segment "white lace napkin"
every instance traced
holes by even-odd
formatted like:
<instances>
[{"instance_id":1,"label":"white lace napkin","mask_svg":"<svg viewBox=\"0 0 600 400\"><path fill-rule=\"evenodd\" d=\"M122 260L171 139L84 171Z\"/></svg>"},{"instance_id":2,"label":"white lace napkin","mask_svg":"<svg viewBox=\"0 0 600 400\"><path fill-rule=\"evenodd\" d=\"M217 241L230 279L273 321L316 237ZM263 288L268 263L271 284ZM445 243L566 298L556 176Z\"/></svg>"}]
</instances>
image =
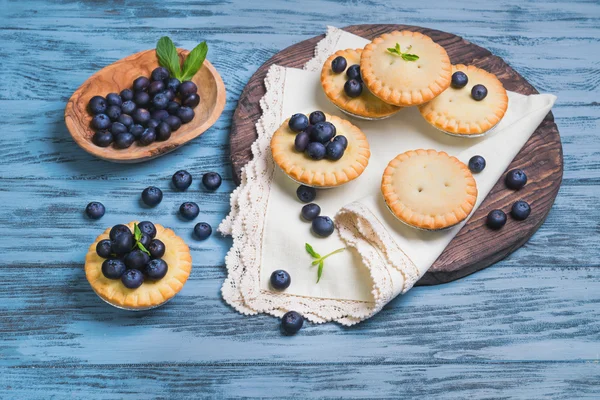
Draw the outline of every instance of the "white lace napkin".
<instances>
[{"instance_id":1,"label":"white lace napkin","mask_svg":"<svg viewBox=\"0 0 600 400\"><path fill-rule=\"evenodd\" d=\"M369 41L335 28L329 28L326 38L318 44L315 56L302 70L272 66L265 80L267 91L261 102L263 114L257 125L258 138L252 147L254 158L242 171L242 184L231 195L231 212L218 229L221 233L233 236L233 246L226 258L228 276L222 288L223 298L237 310L245 314L267 313L277 316L291 310L297 311L313 322L336 321L345 325L352 325L375 314L394 297L409 290L434 262L463 225L439 232L424 232L410 228L397 221L385 207L380 191L381 176L387 163L398 154L411 149L428 148L445 151L466 163L472 155L481 154L487 161L486 169L476 176L479 194L477 207L549 111L556 98L552 95L525 96L509 91L509 107L505 116L493 133L483 138L471 139L455 138L438 131L425 122L416 108L405 108L391 118L381 121L362 121L345 116L326 99L321 88L319 76L323 62L331 54L340 49L363 47ZM338 233L324 239L315 237L310 231L310 224L301 220L300 212L302 205L295 196L297 186L273 164L269 144L273 133L285 118L297 112L308 113L317 109L349 119L363 130L368 138L372 153L369 165L361 177L339 188L319 190L316 201L322 208L322 215L334 216ZM322 255L345 246L347 250L326 259L322 278L317 285L317 266L311 266L312 257L304 250L305 243L309 243ZM270 275L275 269L285 269L292 277L292 285L282 293L271 290L268 283Z\"/></svg>"}]
</instances>

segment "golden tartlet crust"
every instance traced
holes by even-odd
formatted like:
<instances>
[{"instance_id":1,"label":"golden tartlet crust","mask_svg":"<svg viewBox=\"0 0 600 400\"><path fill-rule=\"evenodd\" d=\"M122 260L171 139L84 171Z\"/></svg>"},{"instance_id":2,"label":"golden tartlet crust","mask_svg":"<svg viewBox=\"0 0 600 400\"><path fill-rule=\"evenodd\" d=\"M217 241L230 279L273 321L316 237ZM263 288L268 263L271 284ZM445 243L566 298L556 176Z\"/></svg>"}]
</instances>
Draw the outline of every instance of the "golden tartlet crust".
<instances>
[{"instance_id":1,"label":"golden tartlet crust","mask_svg":"<svg viewBox=\"0 0 600 400\"><path fill-rule=\"evenodd\" d=\"M468 82L465 87L458 89L450 87L434 99L419 107L420 113L430 124L439 129L453 134L472 135L482 134L494 127L504 116L508 106L508 98L506 90L495 75L474 66L467 66L461 64L452 66L452 73L462 70L468 77ZM483 84L488 90L487 96L481 101L474 100L471 95L471 88L477 84Z\"/></svg>"},{"instance_id":2,"label":"golden tartlet crust","mask_svg":"<svg viewBox=\"0 0 600 400\"><path fill-rule=\"evenodd\" d=\"M450 227L457 224L467 218L475 205L477 197L477 190L476 181L466 165L456 158L445 153L432 150L419 149L408 151L397 156L390 161L383 174L381 188L384 199L391 212L399 219L409 225L423 229L435 230Z\"/></svg>"},{"instance_id":3,"label":"golden tartlet crust","mask_svg":"<svg viewBox=\"0 0 600 400\"><path fill-rule=\"evenodd\" d=\"M418 32L404 31L395 31L383 35L375 39L365 47L362 53L360 65L363 80L368 89L375 95L387 103L398 106L411 106L423 104L431 100L444 91L450 85L451 77L451 65L450 60L444 48L436 43L429 37ZM401 51L418 55L419 59L415 61L405 61L399 56L388 53L387 48L394 48L397 42L400 46Z\"/></svg>"},{"instance_id":4,"label":"golden tartlet crust","mask_svg":"<svg viewBox=\"0 0 600 400\"><path fill-rule=\"evenodd\" d=\"M318 187L335 187L348 182L360 176L368 164L370 156L370 148L366 137L360 129L349 122L336 116L325 114L326 120L332 123L336 128L337 135L343 135L348 139L348 145L341 160L334 161L326 159L318 160L312 160L305 153L296 151L294 145L296 134L288 126L288 118L273 135L271 142L271 148L273 159L278 166L292 179L306 185Z\"/></svg>"},{"instance_id":5,"label":"golden tartlet crust","mask_svg":"<svg viewBox=\"0 0 600 400\"><path fill-rule=\"evenodd\" d=\"M101 268L104 259L96 254L96 246L101 240L109 239L110 228L100 235L90 247L86 256L85 267L86 277L95 292L106 301L116 306L131 309L145 309L155 307L164 303L173 297L182 289L188 278L192 268L192 261L189 248L181 238L176 235L173 231L158 224L155 225L157 232L156 238L161 240L166 245L166 252L162 258L168 265L168 271L165 277L157 281L146 280L139 288L133 289L126 288L119 279L114 280L106 278L102 273ZM127 225L133 233L135 220Z\"/></svg>"},{"instance_id":6,"label":"golden tartlet crust","mask_svg":"<svg viewBox=\"0 0 600 400\"><path fill-rule=\"evenodd\" d=\"M346 70L351 66L360 63L362 49L349 49L338 51L329 57L324 64L321 73L321 84L326 95L330 101L340 108L352 114L363 117L370 118L383 118L394 114L402 108L384 102L373 94L365 87L360 96L353 98L347 95L344 90L344 85L347 81L347 77L345 71L338 73L332 72L331 63L336 57L341 56L347 60L347 66Z\"/></svg>"}]
</instances>

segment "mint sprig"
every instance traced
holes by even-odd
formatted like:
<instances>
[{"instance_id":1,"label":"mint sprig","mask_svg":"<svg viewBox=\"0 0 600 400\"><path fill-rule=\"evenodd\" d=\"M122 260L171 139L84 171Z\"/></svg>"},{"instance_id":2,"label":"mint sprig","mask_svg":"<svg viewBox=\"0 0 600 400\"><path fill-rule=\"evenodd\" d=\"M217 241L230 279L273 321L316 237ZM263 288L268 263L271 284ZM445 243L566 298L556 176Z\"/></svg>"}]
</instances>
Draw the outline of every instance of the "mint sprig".
<instances>
[{"instance_id":1,"label":"mint sprig","mask_svg":"<svg viewBox=\"0 0 600 400\"><path fill-rule=\"evenodd\" d=\"M387 48L387 51L392 54L395 55L402 57L403 60L408 61L415 61L419 59L420 58L416 54L412 54L406 53L411 50L412 46L412 45L407 47L406 52L403 53L401 50L399 43L396 43L396 46L393 48Z\"/></svg>"},{"instance_id":2,"label":"mint sprig","mask_svg":"<svg viewBox=\"0 0 600 400\"><path fill-rule=\"evenodd\" d=\"M181 81L190 80L202 66L208 51L208 47L205 41L202 42L195 47L188 55L184 61L183 70L181 67L176 47L170 38L166 36L159 39L156 48L156 54L160 65L168 69L172 77L174 77Z\"/></svg>"},{"instance_id":3,"label":"mint sprig","mask_svg":"<svg viewBox=\"0 0 600 400\"><path fill-rule=\"evenodd\" d=\"M341 248L327 254L323 256L316 252L310 244L305 243L305 248L307 252L311 255L311 257L315 259L310 265L314 266L318 265L317 278L317 283L319 283L323 273L325 259L333 255L341 252L345 250L345 248Z\"/></svg>"},{"instance_id":4,"label":"mint sprig","mask_svg":"<svg viewBox=\"0 0 600 400\"><path fill-rule=\"evenodd\" d=\"M135 242L134 247L138 248L142 251L149 255L151 255L150 253L140 241L142 237L142 233L137 224L134 224L134 234Z\"/></svg>"}]
</instances>

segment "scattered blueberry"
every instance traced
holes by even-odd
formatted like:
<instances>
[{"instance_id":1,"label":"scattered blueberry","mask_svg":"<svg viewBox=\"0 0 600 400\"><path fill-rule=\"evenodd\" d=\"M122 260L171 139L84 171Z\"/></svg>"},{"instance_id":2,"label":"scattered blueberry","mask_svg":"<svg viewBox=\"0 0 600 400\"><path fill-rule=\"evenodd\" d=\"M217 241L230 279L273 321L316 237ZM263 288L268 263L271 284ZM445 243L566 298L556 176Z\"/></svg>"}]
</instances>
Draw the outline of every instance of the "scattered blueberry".
<instances>
[{"instance_id":1,"label":"scattered blueberry","mask_svg":"<svg viewBox=\"0 0 600 400\"><path fill-rule=\"evenodd\" d=\"M191 81L184 81L179 85L178 92L181 97L184 98L188 97L189 95L197 93L197 87L195 83Z\"/></svg>"},{"instance_id":2,"label":"scattered blueberry","mask_svg":"<svg viewBox=\"0 0 600 400\"><path fill-rule=\"evenodd\" d=\"M135 110L134 111L132 115L132 116L135 122L139 124L144 125L151 119L151 116L149 111L143 108L139 108Z\"/></svg>"},{"instance_id":3,"label":"scattered blueberry","mask_svg":"<svg viewBox=\"0 0 600 400\"><path fill-rule=\"evenodd\" d=\"M340 142L345 150L348 146L348 141L346 137L342 135L339 135L334 137L333 142Z\"/></svg>"},{"instance_id":4,"label":"scattered blueberry","mask_svg":"<svg viewBox=\"0 0 600 400\"><path fill-rule=\"evenodd\" d=\"M141 197L143 202L147 205L153 207L157 205L161 202L163 198L163 194L161 190L154 186L150 186L143 190Z\"/></svg>"},{"instance_id":5,"label":"scattered blueberry","mask_svg":"<svg viewBox=\"0 0 600 400\"><path fill-rule=\"evenodd\" d=\"M154 69L151 74L151 77L153 81L163 81L169 79L170 75L168 70L165 68L161 66Z\"/></svg>"},{"instance_id":6,"label":"scattered blueberry","mask_svg":"<svg viewBox=\"0 0 600 400\"><path fill-rule=\"evenodd\" d=\"M222 178L221 177L218 173L214 172L208 172L204 174L202 178L202 182L206 189L214 191L215 190L219 188L222 182Z\"/></svg>"},{"instance_id":7,"label":"scattered blueberry","mask_svg":"<svg viewBox=\"0 0 600 400\"><path fill-rule=\"evenodd\" d=\"M313 220L320 215L321 211L321 207L314 203L310 203L305 205L304 205L301 211L301 214L304 219L308 221L312 221Z\"/></svg>"},{"instance_id":8,"label":"scattered blueberry","mask_svg":"<svg viewBox=\"0 0 600 400\"><path fill-rule=\"evenodd\" d=\"M183 170L180 170L173 174L172 178L172 182L175 188L181 191L185 190L191 185L192 181L192 176L187 171Z\"/></svg>"},{"instance_id":9,"label":"scattered blueberry","mask_svg":"<svg viewBox=\"0 0 600 400\"><path fill-rule=\"evenodd\" d=\"M150 103L151 98L149 94L145 92L136 92L134 96L134 100L135 104L139 107L147 107Z\"/></svg>"},{"instance_id":10,"label":"scattered blueberry","mask_svg":"<svg viewBox=\"0 0 600 400\"><path fill-rule=\"evenodd\" d=\"M156 237L157 231L155 226L152 222L148 221L142 221L138 223L138 227L142 233L149 235L152 239Z\"/></svg>"},{"instance_id":11,"label":"scattered blueberry","mask_svg":"<svg viewBox=\"0 0 600 400\"><path fill-rule=\"evenodd\" d=\"M121 106L121 109L122 113L130 115L134 112L137 107L136 103L130 100L126 100Z\"/></svg>"},{"instance_id":12,"label":"scattered blueberry","mask_svg":"<svg viewBox=\"0 0 600 400\"><path fill-rule=\"evenodd\" d=\"M346 69L347 65L347 60L342 56L338 56L332 61L331 66L333 72L338 74L342 72Z\"/></svg>"},{"instance_id":13,"label":"scattered blueberry","mask_svg":"<svg viewBox=\"0 0 600 400\"><path fill-rule=\"evenodd\" d=\"M139 139L145 130L143 126L139 124L135 124L130 127L129 132L137 139Z\"/></svg>"},{"instance_id":14,"label":"scattered blueberry","mask_svg":"<svg viewBox=\"0 0 600 400\"><path fill-rule=\"evenodd\" d=\"M125 265L129 269L136 269L142 271L145 266L150 260L149 255L139 249L134 249L125 255L124 260Z\"/></svg>"},{"instance_id":15,"label":"scattered blueberry","mask_svg":"<svg viewBox=\"0 0 600 400\"><path fill-rule=\"evenodd\" d=\"M119 117L118 120L118 122L122 124L128 128L132 126L134 122L132 117L130 115L122 113Z\"/></svg>"},{"instance_id":16,"label":"scattered blueberry","mask_svg":"<svg viewBox=\"0 0 600 400\"><path fill-rule=\"evenodd\" d=\"M137 92L139 92L147 90L148 86L150 85L150 81L147 77L141 76L140 76L133 81L133 90Z\"/></svg>"},{"instance_id":17,"label":"scattered blueberry","mask_svg":"<svg viewBox=\"0 0 600 400\"><path fill-rule=\"evenodd\" d=\"M119 224L114 226L111 230L109 234L110 239L113 240L118 236L122 234L127 234L131 236L133 234L132 233L128 226L121 224Z\"/></svg>"},{"instance_id":18,"label":"scattered blueberry","mask_svg":"<svg viewBox=\"0 0 600 400\"><path fill-rule=\"evenodd\" d=\"M310 203L315 200L316 196L316 190L315 188L304 185L300 185L297 189L296 194L298 198L298 199L304 203Z\"/></svg>"},{"instance_id":19,"label":"scattered blueberry","mask_svg":"<svg viewBox=\"0 0 600 400\"><path fill-rule=\"evenodd\" d=\"M349 79L353 79L362 82L362 79L360 69L360 65L356 64L351 66L347 69L346 74Z\"/></svg>"},{"instance_id":20,"label":"scattered blueberry","mask_svg":"<svg viewBox=\"0 0 600 400\"><path fill-rule=\"evenodd\" d=\"M116 136L115 141L115 147L119 149L124 149L128 148L134 143L135 139L135 138L131 133L127 132L120 134Z\"/></svg>"},{"instance_id":21,"label":"scattered blueberry","mask_svg":"<svg viewBox=\"0 0 600 400\"><path fill-rule=\"evenodd\" d=\"M178 109L177 114L177 115L184 124L189 122L194 119L195 114L192 108L183 106Z\"/></svg>"},{"instance_id":22,"label":"scattered blueberry","mask_svg":"<svg viewBox=\"0 0 600 400\"><path fill-rule=\"evenodd\" d=\"M485 160L482 156L476 155L472 157L471 157L468 163L468 167L472 173L479 173L483 171L486 166L486 162Z\"/></svg>"},{"instance_id":23,"label":"scattered blueberry","mask_svg":"<svg viewBox=\"0 0 600 400\"><path fill-rule=\"evenodd\" d=\"M174 115L170 115L163 121L168 124L171 129L172 133L173 132L177 130L181 127L182 122L181 121L177 116Z\"/></svg>"},{"instance_id":24,"label":"scattered blueberry","mask_svg":"<svg viewBox=\"0 0 600 400\"><path fill-rule=\"evenodd\" d=\"M311 125L314 125L320 122L324 122L326 121L326 117L324 113L321 111L313 111L309 116L309 121Z\"/></svg>"},{"instance_id":25,"label":"scattered blueberry","mask_svg":"<svg viewBox=\"0 0 600 400\"><path fill-rule=\"evenodd\" d=\"M487 226L492 229L497 230L503 227L505 224L507 220L507 216L506 215L502 210L496 209L497 210L493 210L488 214L486 222Z\"/></svg>"},{"instance_id":26,"label":"scattered blueberry","mask_svg":"<svg viewBox=\"0 0 600 400\"><path fill-rule=\"evenodd\" d=\"M300 152L304 152L310 142L310 136L306 131L302 131L296 135L294 144L295 148L296 151Z\"/></svg>"},{"instance_id":27,"label":"scattered blueberry","mask_svg":"<svg viewBox=\"0 0 600 400\"><path fill-rule=\"evenodd\" d=\"M284 290L290 286L291 282L291 278L288 272L281 270L276 270L271 274L270 278L270 282L272 287L277 290Z\"/></svg>"},{"instance_id":28,"label":"scattered blueberry","mask_svg":"<svg viewBox=\"0 0 600 400\"><path fill-rule=\"evenodd\" d=\"M96 251L97 255L103 258L109 258L111 254L111 241L107 239L106 239L99 241L96 247Z\"/></svg>"},{"instance_id":29,"label":"scattered blueberry","mask_svg":"<svg viewBox=\"0 0 600 400\"><path fill-rule=\"evenodd\" d=\"M291 335L295 334L301 329L303 325L304 319L300 314L294 311L289 311L283 315L281 323L281 327L286 334Z\"/></svg>"},{"instance_id":30,"label":"scattered blueberry","mask_svg":"<svg viewBox=\"0 0 600 400\"><path fill-rule=\"evenodd\" d=\"M166 86L163 81L153 81L148 88L148 94L152 97L164 91L166 87Z\"/></svg>"},{"instance_id":31,"label":"scattered blueberry","mask_svg":"<svg viewBox=\"0 0 600 400\"><path fill-rule=\"evenodd\" d=\"M126 271L126 266L122 259L106 259L102 264L101 269L104 276L109 279L119 279Z\"/></svg>"},{"instance_id":32,"label":"scattered blueberry","mask_svg":"<svg viewBox=\"0 0 600 400\"><path fill-rule=\"evenodd\" d=\"M180 81L176 78L170 78L167 83L167 87L177 93L180 85Z\"/></svg>"},{"instance_id":33,"label":"scattered blueberry","mask_svg":"<svg viewBox=\"0 0 600 400\"><path fill-rule=\"evenodd\" d=\"M196 224L194 228L194 233L196 237L200 240L204 240L208 238L212 233L212 228L208 223L202 222L197 224Z\"/></svg>"},{"instance_id":34,"label":"scattered blueberry","mask_svg":"<svg viewBox=\"0 0 600 400\"><path fill-rule=\"evenodd\" d=\"M108 105L112 105L120 107L121 106L123 101L118 93L109 93L106 97L106 101Z\"/></svg>"},{"instance_id":35,"label":"scattered blueberry","mask_svg":"<svg viewBox=\"0 0 600 400\"><path fill-rule=\"evenodd\" d=\"M326 157L331 160L337 161L337 160L341 159L344 154L344 147L342 143L341 142L337 142L331 141L333 142L328 143L326 147Z\"/></svg>"},{"instance_id":36,"label":"scattered blueberry","mask_svg":"<svg viewBox=\"0 0 600 400\"><path fill-rule=\"evenodd\" d=\"M524 171L520 169L513 169L508 172L505 179L505 183L507 187L514 190L518 190L525 186L527 182L527 177Z\"/></svg>"},{"instance_id":37,"label":"scattered blueberry","mask_svg":"<svg viewBox=\"0 0 600 400\"><path fill-rule=\"evenodd\" d=\"M130 89L126 89L128 88L124 89L120 92L120 96L123 102L125 102L133 100L134 96L134 92Z\"/></svg>"},{"instance_id":38,"label":"scattered blueberry","mask_svg":"<svg viewBox=\"0 0 600 400\"><path fill-rule=\"evenodd\" d=\"M143 131L137 139L138 139L140 144L144 146L148 145L152 143L157 140L157 137L155 129L151 128L147 128L143 130Z\"/></svg>"},{"instance_id":39,"label":"scattered blueberry","mask_svg":"<svg viewBox=\"0 0 600 400\"><path fill-rule=\"evenodd\" d=\"M156 140L159 141L164 141L168 140L171 136L171 129L169 125L165 122L160 122L156 129Z\"/></svg>"},{"instance_id":40,"label":"scattered blueberry","mask_svg":"<svg viewBox=\"0 0 600 400\"><path fill-rule=\"evenodd\" d=\"M105 98L101 96L93 96L90 100L88 105L89 109L90 112L94 115L100 114L104 114L105 113L108 106Z\"/></svg>"},{"instance_id":41,"label":"scattered blueberry","mask_svg":"<svg viewBox=\"0 0 600 400\"><path fill-rule=\"evenodd\" d=\"M520 201L515 202L512 207L511 212L512 217L517 220L524 220L529 216L531 212L531 208L529 204L522 200L518 200Z\"/></svg>"},{"instance_id":42,"label":"scattered blueberry","mask_svg":"<svg viewBox=\"0 0 600 400\"><path fill-rule=\"evenodd\" d=\"M354 98L358 97L362 94L363 86L361 82L355 79L349 79L344 85L344 91L349 97Z\"/></svg>"},{"instance_id":43,"label":"scattered blueberry","mask_svg":"<svg viewBox=\"0 0 600 400\"><path fill-rule=\"evenodd\" d=\"M120 134L128 132L128 128L123 124L119 122L115 122L111 125L110 132L115 136L116 136Z\"/></svg>"},{"instance_id":44,"label":"scattered blueberry","mask_svg":"<svg viewBox=\"0 0 600 400\"><path fill-rule=\"evenodd\" d=\"M479 101L483 100L487 95L488 93L487 89L484 85L479 84L475 85L474 85L471 91L471 95L474 100Z\"/></svg>"},{"instance_id":45,"label":"scattered blueberry","mask_svg":"<svg viewBox=\"0 0 600 400\"><path fill-rule=\"evenodd\" d=\"M313 126L311 131L310 138L312 142L318 142L324 144L328 143L334 137L336 133L336 129L334 125L330 122L319 122Z\"/></svg>"},{"instance_id":46,"label":"scattered blueberry","mask_svg":"<svg viewBox=\"0 0 600 400\"><path fill-rule=\"evenodd\" d=\"M157 239L155 239L147 246L147 250L149 251L152 258L160 258L165 255L166 248L164 244L161 240Z\"/></svg>"},{"instance_id":47,"label":"scattered blueberry","mask_svg":"<svg viewBox=\"0 0 600 400\"><path fill-rule=\"evenodd\" d=\"M92 122L92 127L96 129L97 130L103 130L108 129L111 125L111 121L109 117L105 114L98 114L93 117Z\"/></svg>"},{"instance_id":48,"label":"scattered blueberry","mask_svg":"<svg viewBox=\"0 0 600 400\"><path fill-rule=\"evenodd\" d=\"M468 77L465 73L461 71L456 71L458 72L453 73L451 80L451 86L458 89L462 88L466 86L468 82Z\"/></svg>"},{"instance_id":49,"label":"scattered blueberry","mask_svg":"<svg viewBox=\"0 0 600 400\"><path fill-rule=\"evenodd\" d=\"M121 106L112 105L107 108L106 115L113 121L117 121L121 114Z\"/></svg>"},{"instance_id":50,"label":"scattered blueberry","mask_svg":"<svg viewBox=\"0 0 600 400\"><path fill-rule=\"evenodd\" d=\"M160 259L154 259L146 264L145 272L148 278L154 280L159 280L163 278L167 274L168 270L168 265L164 260Z\"/></svg>"},{"instance_id":51,"label":"scattered blueberry","mask_svg":"<svg viewBox=\"0 0 600 400\"><path fill-rule=\"evenodd\" d=\"M179 211L182 217L188 220L192 220L196 218L198 215L200 210L197 204L193 202L185 202L180 206Z\"/></svg>"},{"instance_id":52,"label":"scattered blueberry","mask_svg":"<svg viewBox=\"0 0 600 400\"><path fill-rule=\"evenodd\" d=\"M200 102L200 97L195 93L188 96L182 101L182 105L184 106L193 108L197 106Z\"/></svg>"},{"instance_id":53,"label":"scattered blueberry","mask_svg":"<svg viewBox=\"0 0 600 400\"><path fill-rule=\"evenodd\" d=\"M306 115L298 113L299 114L293 114L288 123L289 128L293 131L296 132L300 132L306 129L309 125L309 120L307 116L306 118Z\"/></svg>"},{"instance_id":54,"label":"scattered blueberry","mask_svg":"<svg viewBox=\"0 0 600 400\"><path fill-rule=\"evenodd\" d=\"M104 216L105 212L105 208L103 204L99 202L90 202L86 207L85 211L88 218L95 220L99 219Z\"/></svg>"},{"instance_id":55,"label":"scattered blueberry","mask_svg":"<svg viewBox=\"0 0 600 400\"><path fill-rule=\"evenodd\" d=\"M320 160L326 157L326 146L319 142L310 142L306 148L306 152L309 157L314 160Z\"/></svg>"},{"instance_id":56,"label":"scattered blueberry","mask_svg":"<svg viewBox=\"0 0 600 400\"><path fill-rule=\"evenodd\" d=\"M158 93L153 97L152 102L153 107L157 110L165 110L170 100L169 99L164 93ZM168 116L168 111L167 114Z\"/></svg>"},{"instance_id":57,"label":"scattered blueberry","mask_svg":"<svg viewBox=\"0 0 600 400\"><path fill-rule=\"evenodd\" d=\"M121 233L111 240L111 249L112 253L117 254L115 255L121 256L126 254L131 251L134 244L134 239L131 233Z\"/></svg>"},{"instance_id":58,"label":"scattered blueberry","mask_svg":"<svg viewBox=\"0 0 600 400\"><path fill-rule=\"evenodd\" d=\"M122 282L124 286L130 289L135 289L139 287L143 284L144 280L144 276L142 272L136 269L130 269L125 271L121 277Z\"/></svg>"},{"instance_id":59,"label":"scattered blueberry","mask_svg":"<svg viewBox=\"0 0 600 400\"><path fill-rule=\"evenodd\" d=\"M113 141L113 136L109 131L105 130L101 130L96 132L92 138L93 143L100 147L107 147L111 145Z\"/></svg>"}]
</instances>

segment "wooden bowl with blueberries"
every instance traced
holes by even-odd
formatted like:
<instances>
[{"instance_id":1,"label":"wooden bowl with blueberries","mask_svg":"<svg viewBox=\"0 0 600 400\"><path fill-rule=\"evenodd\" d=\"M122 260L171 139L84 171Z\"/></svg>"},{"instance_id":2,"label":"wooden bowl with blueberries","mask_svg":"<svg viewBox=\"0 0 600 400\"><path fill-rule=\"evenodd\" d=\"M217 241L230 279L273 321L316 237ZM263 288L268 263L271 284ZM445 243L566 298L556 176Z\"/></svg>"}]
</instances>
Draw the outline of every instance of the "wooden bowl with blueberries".
<instances>
[{"instance_id":1,"label":"wooden bowl with blueberries","mask_svg":"<svg viewBox=\"0 0 600 400\"><path fill-rule=\"evenodd\" d=\"M122 163L138 163L160 156L173 150L202 134L216 122L224 109L226 99L225 86L221 77L211 63L205 59L208 47L204 41L191 51L176 48L167 36L158 41L157 48L134 54L107 66L90 77L72 96L68 102L65 111L66 126L76 143L89 153L107 161Z\"/></svg>"}]
</instances>

